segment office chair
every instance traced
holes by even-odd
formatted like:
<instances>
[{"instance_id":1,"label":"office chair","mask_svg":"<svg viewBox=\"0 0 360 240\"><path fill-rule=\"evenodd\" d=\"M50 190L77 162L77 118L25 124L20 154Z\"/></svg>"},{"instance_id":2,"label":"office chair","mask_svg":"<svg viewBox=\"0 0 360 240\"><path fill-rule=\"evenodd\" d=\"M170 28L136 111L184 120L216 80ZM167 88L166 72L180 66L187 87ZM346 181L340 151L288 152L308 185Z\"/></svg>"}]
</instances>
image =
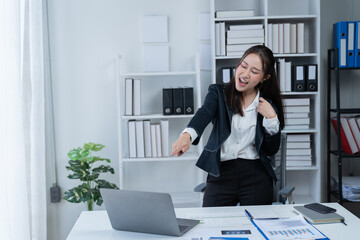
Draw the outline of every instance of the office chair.
<instances>
[{"instance_id":1,"label":"office chair","mask_svg":"<svg viewBox=\"0 0 360 240\"><path fill-rule=\"evenodd\" d=\"M286 149L287 137L286 133L282 133L281 136L281 149L280 165L274 168L275 173L278 179L278 183L274 185L274 198L273 205L284 204L287 202L290 204L294 204L293 198L292 194L296 187L292 186L286 186ZM204 192L206 188L206 183L201 183L195 187L194 190L196 192ZM275 157L273 160L273 166L275 166Z\"/></svg>"}]
</instances>

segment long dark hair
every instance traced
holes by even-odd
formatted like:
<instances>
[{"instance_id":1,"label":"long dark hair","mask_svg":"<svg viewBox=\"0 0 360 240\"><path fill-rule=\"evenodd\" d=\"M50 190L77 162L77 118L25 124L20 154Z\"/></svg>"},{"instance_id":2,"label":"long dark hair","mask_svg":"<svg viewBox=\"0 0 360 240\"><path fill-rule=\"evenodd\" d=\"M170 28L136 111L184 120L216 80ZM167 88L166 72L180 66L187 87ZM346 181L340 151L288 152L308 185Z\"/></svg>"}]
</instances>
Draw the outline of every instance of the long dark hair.
<instances>
[{"instance_id":1,"label":"long dark hair","mask_svg":"<svg viewBox=\"0 0 360 240\"><path fill-rule=\"evenodd\" d=\"M246 50L239 62L237 67L241 64L245 57L251 54L255 54L259 56L262 62L262 66L264 71L264 77L271 76L266 80L259 83L256 87L261 93L262 97L266 98L271 100L276 107L278 111L278 117L280 124L281 129L285 126L282 99L277 79L277 75L275 71L275 59L271 50L265 46L261 45L256 45ZM242 117L244 114L242 108L242 103L243 97L242 92L237 91L235 84L235 77L233 77L230 82L225 85L225 91L226 101L229 106L234 113L239 113Z\"/></svg>"}]
</instances>

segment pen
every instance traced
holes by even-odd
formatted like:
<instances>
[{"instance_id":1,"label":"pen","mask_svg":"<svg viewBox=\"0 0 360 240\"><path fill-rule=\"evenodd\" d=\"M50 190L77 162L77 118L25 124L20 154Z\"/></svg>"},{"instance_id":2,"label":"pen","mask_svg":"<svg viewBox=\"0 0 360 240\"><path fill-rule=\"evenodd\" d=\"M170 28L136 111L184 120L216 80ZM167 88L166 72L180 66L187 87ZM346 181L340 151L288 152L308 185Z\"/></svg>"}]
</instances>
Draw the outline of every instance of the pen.
<instances>
[{"instance_id":1,"label":"pen","mask_svg":"<svg viewBox=\"0 0 360 240\"><path fill-rule=\"evenodd\" d=\"M347 226L347 224L346 224L344 219L342 219L341 222L345 225Z\"/></svg>"},{"instance_id":2,"label":"pen","mask_svg":"<svg viewBox=\"0 0 360 240\"><path fill-rule=\"evenodd\" d=\"M247 216L251 219L253 219L253 217L250 213L250 212L245 209L245 212Z\"/></svg>"}]
</instances>

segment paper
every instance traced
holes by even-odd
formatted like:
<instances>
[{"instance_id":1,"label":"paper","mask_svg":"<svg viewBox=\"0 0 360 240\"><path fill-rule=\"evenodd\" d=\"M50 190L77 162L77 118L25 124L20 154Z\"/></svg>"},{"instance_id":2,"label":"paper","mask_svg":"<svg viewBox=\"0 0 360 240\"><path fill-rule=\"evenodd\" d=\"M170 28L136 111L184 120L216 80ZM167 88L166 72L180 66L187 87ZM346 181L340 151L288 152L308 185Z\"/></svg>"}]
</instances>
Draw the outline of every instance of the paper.
<instances>
[{"instance_id":1,"label":"paper","mask_svg":"<svg viewBox=\"0 0 360 240\"><path fill-rule=\"evenodd\" d=\"M168 42L168 21L167 16L143 16L142 19L142 42L145 43L161 43Z\"/></svg>"},{"instance_id":2,"label":"paper","mask_svg":"<svg viewBox=\"0 0 360 240\"><path fill-rule=\"evenodd\" d=\"M146 45L144 46L143 47L143 51L142 68L144 72L168 72L169 70L169 46L167 45Z\"/></svg>"},{"instance_id":3,"label":"paper","mask_svg":"<svg viewBox=\"0 0 360 240\"><path fill-rule=\"evenodd\" d=\"M303 239L327 239L327 237L320 232L314 227L305 220L302 216L298 215L293 217L288 218L270 219L252 219L253 222L268 240L280 240Z\"/></svg>"}]
</instances>

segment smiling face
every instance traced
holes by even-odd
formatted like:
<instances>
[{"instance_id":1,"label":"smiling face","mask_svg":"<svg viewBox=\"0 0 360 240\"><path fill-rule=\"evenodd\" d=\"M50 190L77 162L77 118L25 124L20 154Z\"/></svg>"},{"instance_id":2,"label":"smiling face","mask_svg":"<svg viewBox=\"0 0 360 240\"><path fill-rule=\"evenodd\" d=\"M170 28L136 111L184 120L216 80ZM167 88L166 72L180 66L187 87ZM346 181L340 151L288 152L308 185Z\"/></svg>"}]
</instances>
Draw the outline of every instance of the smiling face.
<instances>
[{"instance_id":1,"label":"smiling face","mask_svg":"<svg viewBox=\"0 0 360 240\"><path fill-rule=\"evenodd\" d=\"M258 55L252 53L248 55L247 55L239 65L236 69L235 76L235 86L238 91L243 93L245 95L250 94L257 90L254 88L261 82L265 80L264 76L264 72L263 65L261 59Z\"/></svg>"}]
</instances>

